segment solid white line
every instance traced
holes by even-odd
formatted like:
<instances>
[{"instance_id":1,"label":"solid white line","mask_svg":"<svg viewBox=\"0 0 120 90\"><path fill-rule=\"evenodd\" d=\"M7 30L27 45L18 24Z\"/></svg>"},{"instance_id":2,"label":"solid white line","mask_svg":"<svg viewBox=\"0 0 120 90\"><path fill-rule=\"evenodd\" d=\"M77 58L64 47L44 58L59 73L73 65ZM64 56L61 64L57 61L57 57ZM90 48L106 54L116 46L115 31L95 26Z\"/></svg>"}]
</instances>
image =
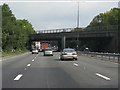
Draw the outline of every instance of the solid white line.
<instances>
[{"instance_id":1,"label":"solid white line","mask_svg":"<svg viewBox=\"0 0 120 90\"><path fill-rule=\"evenodd\" d=\"M34 61L34 60L35 59L31 60Z\"/></svg>"},{"instance_id":2,"label":"solid white line","mask_svg":"<svg viewBox=\"0 0 120 90\"><path fill-rule=\"evenodd\" d=\"M31 66L31 64L26 65L29 66Z\"/></svg>"},{"instance_id":3,"label":"solid white line","mask_svg":"<svg viewBox=\"0 0 120 90\"><path fill-rule=\"evenodd\" d=\"M17 76L16 77L14 80L17 81L24 75L20 74Z\"/></svg>"},{"instance_id":4,"label":"solid white line","mask_svg":"<svg viewBox=\"0 0 120 90\"><path fill-rule=\"evenodd\" d=\"M21 54L14 56L13 56L6 58L2 58L2 60L0 60L1 61L3 61L14 58L26 55L26 54L31 53L29 52L27 53Z\"/></svg>"},{"instance_id":5,"label":"solid white line","mask_svg":"<svg viewBox=\"0 0 120 90\"><path fill-rule=\"evenodd\" d=\"M111 80L111 79L105 76L98 73L96 73L96 75L106 80Z\"/></svg>"},{"instance_id":6,"label":"solid white line","mask_svg":"<svg viewBox=\"0 0 120 90\"><path fill-rule=\"evenodd\" d=\"M74 66L78 66L78 64L77 63L73 63Z\"/></svg>"}]
</instances>

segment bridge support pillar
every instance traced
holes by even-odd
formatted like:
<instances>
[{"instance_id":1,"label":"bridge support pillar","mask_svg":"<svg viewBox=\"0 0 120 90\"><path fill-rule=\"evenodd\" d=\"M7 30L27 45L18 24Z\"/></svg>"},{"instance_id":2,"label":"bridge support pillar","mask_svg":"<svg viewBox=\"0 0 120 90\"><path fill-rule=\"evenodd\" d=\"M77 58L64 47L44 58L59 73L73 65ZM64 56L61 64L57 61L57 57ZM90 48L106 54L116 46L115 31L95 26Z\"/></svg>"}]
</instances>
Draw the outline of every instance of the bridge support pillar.
<instances>
[{"instance_id":1,"label":"bridge support pillar","mask_svg":"<svg viewBox=\"0 0 120 90\"><path fill-rule=\"evenodd\" d=\"M63 50L66 46L66 37L64 35L62 38L62 48Z\"/></svg>"},{"instance_id":2,"label":"bridge support pillar","mask_svg":"<svg viewBox=\"0 0 120 90\"><path fill-rule=\"evenodd\" d=\"M61 44L62 46L61 41L62 40L58 40L58 51L59 51L62 49Z\"/></svg>"}]
</instances>

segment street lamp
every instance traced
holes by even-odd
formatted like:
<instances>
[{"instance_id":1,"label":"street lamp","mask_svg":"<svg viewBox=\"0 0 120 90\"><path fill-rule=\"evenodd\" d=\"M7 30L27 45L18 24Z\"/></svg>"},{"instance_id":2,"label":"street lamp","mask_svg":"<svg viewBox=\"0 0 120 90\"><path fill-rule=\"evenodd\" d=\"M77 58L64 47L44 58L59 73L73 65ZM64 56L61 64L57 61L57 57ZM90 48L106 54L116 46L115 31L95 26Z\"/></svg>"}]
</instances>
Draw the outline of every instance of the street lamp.
<instances>
[{"instance_id":1,"label":"street lamp","mask_svg":"<svg viewBox=\"0 0 120 90\"><path fill-rule=\"evenodd\" d=\"M77 15L77 28L79 28L79 1L77 2L78 4Z\"/></svg>"},{"instance_id":2,"label":"street lamp","mask_svg":"<svg viewBox=\"0 0 120 90\"><path fill-rule=\"evenodd\" d=\"M77 15L77 30L79 27L79 1L76 3L78 4ZM78 52L79 44L79 33L78 31L77 38L77 45L76 48L77 46L77 50Z\"/></svg>"}]
</instances>

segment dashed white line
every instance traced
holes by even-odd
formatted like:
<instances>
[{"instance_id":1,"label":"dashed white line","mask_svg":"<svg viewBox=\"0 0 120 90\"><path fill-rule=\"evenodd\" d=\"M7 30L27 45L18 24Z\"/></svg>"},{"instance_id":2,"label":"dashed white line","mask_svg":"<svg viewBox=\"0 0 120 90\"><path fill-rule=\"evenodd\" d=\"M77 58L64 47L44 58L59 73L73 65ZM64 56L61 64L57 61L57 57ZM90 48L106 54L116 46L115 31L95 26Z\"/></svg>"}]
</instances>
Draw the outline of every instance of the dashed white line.
<instances>
[{"instance_id":1,"label":"dashed white line","mask_svg":"<svg viewBox=\"0 0 120 90\"><path fill-rule=\"evenodd\" d=\"M27 68L23 69L26 70L26 69Z\"/></svg>"},{"instance_id":2,"label":"dashed white line","mask_svg":"<svg viewBox=\"0 0 120 90\"><path fill-rule=\"evenodd\" d=\"M31 60L34 61L34 60L35 59Z\"/></svg>"},{"instance_id":3,"label":"dashed white line","mask_svg":"<svg viewBox=\"0 0 120 90\"><path fill-rule=\"evenodd\" d=\"M74 66L78 66L78 64L77 63L73 63Z\"/></svg>"},{"instance_id":4,"label":"dashed white line","mask_svg":"<svg viewBox=\"0 0 120 90\"><path fill-rule=\"evenodd\" d=\"M28 67L32 65L30 64L27 65Z\"/></svg>"},{"instance_id":5,"label":"dashed white line","mask_svg":"<svg viewBox=\"0 0 120 90\"><path fill-rule=\"evenodd\" d=\"M20 80L20 79L23 75L24 74L19 74L19 76L18 74L14 80L16 81Z\"/></svg>"},{"instance_id":6,"label":"dashed white line","mask_svg":"<svg viewBox=\"0 0 120 90\"><path fill-rule=\"evenodd\" d=\"M96 73L96 75L106 80L111 80L111 79L105 76L98 73Z\"/></svg>"}]
</instances>

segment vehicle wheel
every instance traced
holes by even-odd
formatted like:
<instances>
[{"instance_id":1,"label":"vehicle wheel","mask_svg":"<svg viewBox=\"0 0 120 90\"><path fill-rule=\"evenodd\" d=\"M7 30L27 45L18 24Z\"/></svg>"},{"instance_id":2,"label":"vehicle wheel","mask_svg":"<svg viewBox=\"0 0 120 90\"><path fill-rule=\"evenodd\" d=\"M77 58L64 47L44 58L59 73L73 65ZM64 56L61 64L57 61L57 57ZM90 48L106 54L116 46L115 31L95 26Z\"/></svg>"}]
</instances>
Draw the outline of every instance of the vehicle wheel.
<instances>
[{"instance_id":1,"label":"vehicle wheel","mask_svg":"<svg viewBox=\"0 0 120 90\"><path fill-rule=\"evenodd\" d=\"M77 61L77 58L72 59L75 61Z\"/></svg>"},{"instance_id":2,"label":"vehicle wheel","mask_svg":"<svg viewBox=\"0 0 120 90\"><path fill-rule=\"evenodd\" d=\"M75 60L77 61L77 57Z\"/></svg>"},{"instance_id":3,"label":"vehicle wheel","mask_svg":"<svg viewBox=\"0 0 120 90\"><path fill-rule=\"evenodd\" d=\"M64 59L60 58L60 62L61 61Z\"/></svg>"}]
</instances>

